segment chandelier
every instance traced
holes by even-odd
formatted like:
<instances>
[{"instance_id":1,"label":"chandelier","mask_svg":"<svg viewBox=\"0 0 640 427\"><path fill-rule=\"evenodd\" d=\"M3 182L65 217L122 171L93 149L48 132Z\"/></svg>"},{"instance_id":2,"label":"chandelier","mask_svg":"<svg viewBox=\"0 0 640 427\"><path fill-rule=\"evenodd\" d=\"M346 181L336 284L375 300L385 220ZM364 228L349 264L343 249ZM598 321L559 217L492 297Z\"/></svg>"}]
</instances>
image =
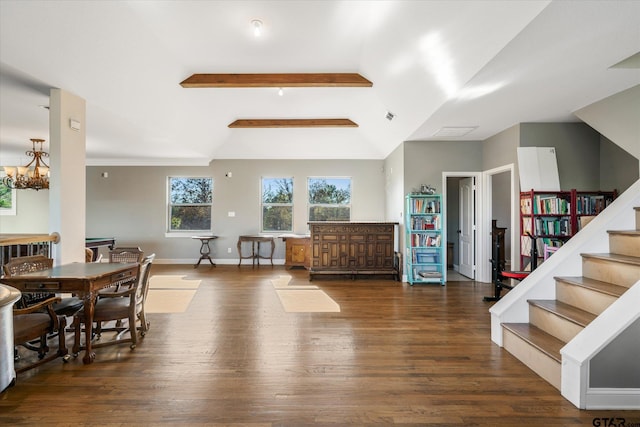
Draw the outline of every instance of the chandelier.
<instances>
[{"instance_id":1,"label":"chandelier","mask_svg":"<svg viewBox=\"0 0 640 427\"><path fill-rule=\"evenodd\" d=\"M49 157L49 153L42 151L43 139L35 139L31 139L33 146L32 150L26 151L26 155L33 158L27 165L15 167L5 166L4 169L6 175L2 180L4 185L12 189L33 189L37 190L44 189L49 189L49 166L45 163L44 158ZM40 146L36 149L37 144Z\"/></svg>"}]
</instances>

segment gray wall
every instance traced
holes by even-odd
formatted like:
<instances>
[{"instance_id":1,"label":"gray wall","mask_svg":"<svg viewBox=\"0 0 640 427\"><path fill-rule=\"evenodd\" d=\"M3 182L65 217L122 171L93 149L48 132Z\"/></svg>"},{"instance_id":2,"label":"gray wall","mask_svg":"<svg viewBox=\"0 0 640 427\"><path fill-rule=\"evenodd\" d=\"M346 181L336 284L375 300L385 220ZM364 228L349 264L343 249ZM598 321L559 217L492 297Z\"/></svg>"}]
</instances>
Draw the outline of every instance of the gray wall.
<instances>
[{"instance_id":1,"label":"gray wall","mask_svg":"<svg viewBox=\"0 0 640 427\"><path fill-rule=\"evenodd\" d=\"M590 366L589 386L593 388L640 388L640 370L638 360L638 356L640 353L640 319L637 319L607 346L598 353L592 360Z\"/></svg>"},{"instance_id":2,"label":"gray wall","mask_svg":"<svg viewBox=\"0 0 640 427\"><path fill-rule=\"evenodd\" d=\"M635 158L640 160L640 84L598 101L575 112L576 116L586 123L611 140ZM640 168L640 163L636 166Z\"/></svg>"},{"instance_id":3,"label":"gray wall","mask_svg":"<svg viewBox=\"0 0 640 427\"><path fill-rule=\"evenodd\" d=\"M623 192L640 178L639 172L640 170L640 161L602 135L600 142L600 189L617 189L619 194Z\"/></svg>"},{"instance_id":4,"label":"gray wall","mask_svg":"<svg viewBox=\"0 0 640 427\"><path fill-rule=\"evenodd\" d=\"M599 180L600 174L600 134L584 123L521 123L520 128L520 147L555 147L560 185L561 190L576 189L586 191L596 191L601 189ZM526 191L531 189L522 189Z\"/></svg>"},{"instance_id":5,"label":"gray wall","mask_svg":"<svg viewBox=\"0 0 640 427\"><path fill-rule=\"evenodd\" d=\"M441 194L443 190L442 185L442 172L476 172L482 170L483 143L479 141L411 141L405 143L404 161L405 165L405 193L419 190L421 184L429 184L436 188L437 193Z\"/></svg>"},{"instance_id":6,"label":"gray wall","mask_svg":"<svg viewBox=\"0 0 640 427\"><path fill-rule=\"evenodd\" d=\"M481 141L412 141L405 143L404 159L405 169L405 195L413 191L417 191L422 184L428 184L436 188L438 195L443 193L442 172L477 172L482 170L482 155L483 145ZM457 243L457 225L452 233L449 223L457 221L459 213L457 207L453 207L454 211L449 210L449 204L455 199L455 206L457 206L458 190L456 181L455 193L447 193L447 211L445 212L447 228L447 241ZM457 245L454 245L454 264L457 264ZM404 246L404 237L400 243ZM403 233L404 233L404 227L401 227Z\"/></svg>"},{"instance_id":7,"label":"gray wall","mask_svg":"<svg viewBox=\"0 0 640 427\"><path fill-rule=\"evenodd\" d=\"M520 142L520 125L515 125L487 139L483 142L482 161L482 170L485 171L510 164L514 164L516 176L518 176L517 163L517 148Z\"/></svg>"},{"instance_id":8,"label":"gray wall","mask_svg":"<svg viewBox=\"0 0 640 427\"><path fill-rule=\"evenodd\" d=\"M21 233L49 234L49 190L43 190L38 191L32 190L16 190L16 197L14 201L16 205L16 215L4 215L0 216L0 233L6 234Z\"/></svg>"},{"instance_id":9,"label":"gray wall","mask_svg":"<svg viewBox=\"0 0 640 427\"><path fill-rule=\"evenodd\" d=\"M306 196L306 177L331 176L352 177L352 221L385 220L385 199L383 160L216 160L208 167L87 167L87 237L116 237L119 246L135 245L142 247L145 252L156 252L158 260L173 260L179 262L195 261L199 255L199 241L191 240L192 232L179 237L166 235L167 207L167 176L210 176L214 178L213 233L220 236L212 245L214 259L238 260L236 246L239 235L259 233L260 229L260 177L294 177L294 233L304 234L308 232ZM284 259L284 243L276 238L275 259ZM232 178L224 177L227 172L232 172ZM108 178L102 178L102 172L108 172ZM235 217L229 217L228 212L235 212Z\"/></svg>"}]
</instances>

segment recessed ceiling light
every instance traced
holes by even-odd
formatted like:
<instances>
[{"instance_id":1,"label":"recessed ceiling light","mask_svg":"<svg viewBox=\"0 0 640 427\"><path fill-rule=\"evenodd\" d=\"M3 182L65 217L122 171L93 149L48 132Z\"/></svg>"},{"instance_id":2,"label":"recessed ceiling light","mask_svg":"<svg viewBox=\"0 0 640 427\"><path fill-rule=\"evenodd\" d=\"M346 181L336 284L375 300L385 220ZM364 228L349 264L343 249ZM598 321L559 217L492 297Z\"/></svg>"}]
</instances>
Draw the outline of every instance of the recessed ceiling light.
<instances>
[{"instance_id":1,"label":"recessed ceiling light","mask_svg":"<svg viewBox=\"0 0 640 427\"><path fill-rule=\"evenodd\" d=\"M255 37L259 37L261 36L262 26L263 24L261 20L255 19L251 21L251 24L253 28L253 32Z\"/></svg>"},{"instance_id":2,"label":"recessed ceiling light","mask_svg":"<svg viewBox=\"0 0 640 427\"><path fill-rule=\"evenodd\" d=\"M468 127L444 127L438 130L437 132L433 134L433 137L459 137L467 135L479 127L475 126L470 126Z\"/></svg>"}]
</instances>

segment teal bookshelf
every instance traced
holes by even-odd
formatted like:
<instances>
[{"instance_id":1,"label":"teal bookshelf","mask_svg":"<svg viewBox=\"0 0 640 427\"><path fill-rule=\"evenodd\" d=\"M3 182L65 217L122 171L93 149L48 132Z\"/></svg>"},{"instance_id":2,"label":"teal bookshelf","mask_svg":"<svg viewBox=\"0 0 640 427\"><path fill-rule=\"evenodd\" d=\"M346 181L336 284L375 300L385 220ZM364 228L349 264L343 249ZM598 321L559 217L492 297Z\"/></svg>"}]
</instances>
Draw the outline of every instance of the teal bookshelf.
<instances>
[{"instance_id":1,"label":"teal bookshelf","mask_svg":"<svg viewBox=\"0 0 640 427\"><path fill-rule=\"evenodd\" d=\"M444 286L446 279L446 273L443 238L442 233L443 209L441 195L411 194L406 197L405 220L405 241L406 249L405 254L407 278L410 285L425 283L438 283Z\"/></svg>"}]
</instances>

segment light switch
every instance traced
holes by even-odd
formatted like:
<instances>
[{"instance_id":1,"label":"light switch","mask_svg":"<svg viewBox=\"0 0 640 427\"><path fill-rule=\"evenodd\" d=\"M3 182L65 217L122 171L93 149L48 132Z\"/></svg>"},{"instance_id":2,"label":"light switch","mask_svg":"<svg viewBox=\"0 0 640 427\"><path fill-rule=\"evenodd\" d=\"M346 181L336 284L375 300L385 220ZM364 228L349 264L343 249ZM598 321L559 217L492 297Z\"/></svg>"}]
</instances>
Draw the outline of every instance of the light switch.
<instances>
[{"instance_id":1,"label":"light switch","mask_svg":"<svg viewBox=\"0 0 640 427\"><path fill-rule=\"evenodd\" d=\"M228 213L228 217L235 217L235 212L233 211L229 211Z\"/></svg>"}]
</instances>

